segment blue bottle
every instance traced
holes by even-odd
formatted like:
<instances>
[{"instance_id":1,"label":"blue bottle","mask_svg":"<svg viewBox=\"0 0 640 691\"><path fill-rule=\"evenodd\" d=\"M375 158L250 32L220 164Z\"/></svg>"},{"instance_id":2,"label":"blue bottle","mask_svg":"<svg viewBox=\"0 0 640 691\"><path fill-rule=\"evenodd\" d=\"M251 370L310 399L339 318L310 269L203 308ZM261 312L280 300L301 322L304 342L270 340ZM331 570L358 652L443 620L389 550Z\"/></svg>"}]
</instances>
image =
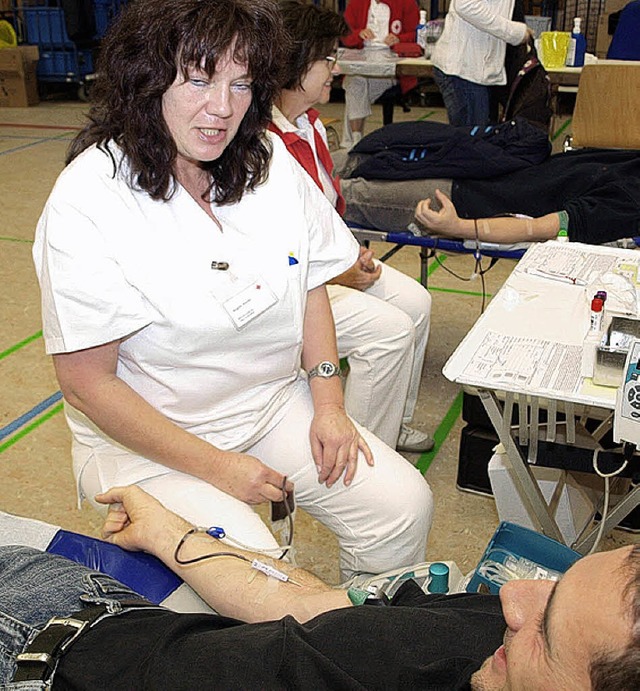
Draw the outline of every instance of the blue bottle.
<instances>
[{"instance_id":1,"label":"blue bottle","mask_svg":"<svg viewBox=\"0 0 640 691\"><path fill-rule=\"evenodd\" d=\"M586 39L581 30L581 18L577 16L574 20L574 24L571 36L571 40L567 55L566 66L579 67L584 65L586 49Z\"/></svg>"}]
</instances>

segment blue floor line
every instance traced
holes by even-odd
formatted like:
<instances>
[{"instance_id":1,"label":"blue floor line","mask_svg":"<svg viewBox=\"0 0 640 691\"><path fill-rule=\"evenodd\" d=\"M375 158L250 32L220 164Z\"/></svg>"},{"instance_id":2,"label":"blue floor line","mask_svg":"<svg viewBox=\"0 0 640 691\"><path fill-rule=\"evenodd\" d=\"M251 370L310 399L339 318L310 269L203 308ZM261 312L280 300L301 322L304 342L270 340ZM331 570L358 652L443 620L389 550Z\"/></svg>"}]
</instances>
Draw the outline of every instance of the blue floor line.
<instances>
[{"instance_id":1,"label":"blue floor line","mask_svg":"<svg viewBox=\"0 0 640 691\"><path fill-rule=\"evenodd\" d=\"M0 441L12 434L18 429L26 424L45 410L62 399L62 393L58 391L37 405L29 411L20 416L3 428L0 428Z\"/></svg>"},{"instance_id":2,"label":"blue floor line","mask_svg":"<svg viewBox=\"0 0 640 691\"><path fill-rule=\"evenodd\" d=\"M42 143L45 143L53 141L63 141L63 137L67 136L69 135L62 135L54 137L42 138L38 141L33 142L17 147L0 151L0 156L7 154L13 153L27 149L38 145Z\"/></svg>"}]
</instances>

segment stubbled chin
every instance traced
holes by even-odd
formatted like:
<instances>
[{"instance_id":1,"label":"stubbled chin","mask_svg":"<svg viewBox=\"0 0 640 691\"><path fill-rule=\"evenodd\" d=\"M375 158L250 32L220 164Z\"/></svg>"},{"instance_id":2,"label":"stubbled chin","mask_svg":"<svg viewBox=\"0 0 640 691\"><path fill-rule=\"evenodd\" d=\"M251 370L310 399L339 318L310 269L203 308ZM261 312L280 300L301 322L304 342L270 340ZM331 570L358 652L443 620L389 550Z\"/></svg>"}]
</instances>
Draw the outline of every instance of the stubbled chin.
<instances>
[{"instance_id":1,"label":"stubbled chin","mask_svg":"<svg viewBox=\"0 0 640 691\"><path fill-rule=\"evenodd\" d=\"M481 668L472 675L470 682L472 691L502 691L506 688L506 676L505 672L506 666L506 660L503 647L501 646L494 655L486 659Z\"/></svg>"}]
</instances>

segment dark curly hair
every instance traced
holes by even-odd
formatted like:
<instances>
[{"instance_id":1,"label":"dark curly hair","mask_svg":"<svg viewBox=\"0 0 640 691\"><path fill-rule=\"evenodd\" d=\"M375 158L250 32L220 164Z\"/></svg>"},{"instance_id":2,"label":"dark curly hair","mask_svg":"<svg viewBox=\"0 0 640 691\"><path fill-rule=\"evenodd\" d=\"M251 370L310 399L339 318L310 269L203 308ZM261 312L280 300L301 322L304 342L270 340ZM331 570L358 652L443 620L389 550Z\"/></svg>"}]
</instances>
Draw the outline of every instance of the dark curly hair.
<instances>
[{"instance_id":1,"label":"dark curly hair","mask_svg":"<svg viewBox=\"0 0 640 691\"><path fill-rule=\"evenodd\" d=\"M285 59L284 75L282 88L292 90L299 88L312 63L322 59L331 54L338 40L349 32L349 28L343 17L332 10L315 5L308 4L295 0L286 0L280 3L280 7L285 29L291 40L291 52Z\"/></svg>"},{"instance_id":2,"label":"dark curly hair","mask_svg":"<svg viewBox=\"0 0 640 691\"><path fill-rule=\"evenodd\" d=\"M108 151L108 142L113 141L125 152L131 170L129 184L145 191L154 199L170 199L175 189L174 165L178 150L162 115L162 97L175 80L179 69L186 78L189 66L198 65L211 77L215 72L216 62L232 48L235 61L248 64L248 71L253 80L251 104L233 140L218 159L200 164L210 174L211 186L204 196L219 204L238 202L246 190L252 190L267 178L271 152L264 130L270 119L272 102L282 80L280 72L288 46L276 0L132 0L115 20L102 42L88 124L75 139L68 152L67 164L93 143Z\"/></svg>"}]
</instances>

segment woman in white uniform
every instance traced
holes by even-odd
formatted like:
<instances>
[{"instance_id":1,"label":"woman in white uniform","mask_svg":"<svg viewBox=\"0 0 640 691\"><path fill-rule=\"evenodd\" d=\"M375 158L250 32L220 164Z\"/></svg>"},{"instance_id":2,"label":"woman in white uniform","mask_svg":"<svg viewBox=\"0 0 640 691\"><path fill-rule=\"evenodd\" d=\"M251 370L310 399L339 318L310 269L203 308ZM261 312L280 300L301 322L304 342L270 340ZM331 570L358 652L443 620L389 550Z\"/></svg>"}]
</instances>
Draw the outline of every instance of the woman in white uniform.
<instances>
[{"instance_id":1,"label":"woman in white uniform","mask_svg":"<svg viewBox=\"0 0 640 691\"><path fill-rule=\"evenodd\" d=\"M277 83L284 38L276 4L270 0L144 0L127 5L103 42L90 121L71 146L68 165L56 183L38 225L33 253L42 291L44 334L65 399L66 416L73 434L73 458L80 499L115 485L137 483L195 525L219 525L231 536L253 548L275 549L276 541L251 506L281 499L284 490L294 490L297 503L335 532L341 547L340 565L344 578L359 572L374 573L423 559L432 511L431 491L421 475L392 450L349 419L344 410L333 323L324 283L353 264L359 247L329 203L276 139L264 133Z\"/></svg>"},{"instance_id":2,"label":"woman in white uniform","mask_svg":"<svg viewBox=\"0 0 640 691\"><path fill-rule=\"evenodd\" d=\"M345 272L330 281L327 289L336 328L339 357L348 359L349 371L345 384L345 404L348 414L390 446L400 451L419 453L431 450L435 443L430 436L411 425L417 402L430 326L431 296L419 282L396 270L373 259L373 251L362 247L357 262ZM314 105L328 103L333 76L338 73L336 55L339 38L348 31L348 26L342 17L332 10L297 0L279 2L285 28L293 40L283 87L276 98L269 129L281 137L289 151L313 179L339 213L344 213L345 204L341 192L342 181L333 176L333 164L327 141L326 131ZM347 191L352 181L346 179Z\"/></svg>"}]
</instances>

